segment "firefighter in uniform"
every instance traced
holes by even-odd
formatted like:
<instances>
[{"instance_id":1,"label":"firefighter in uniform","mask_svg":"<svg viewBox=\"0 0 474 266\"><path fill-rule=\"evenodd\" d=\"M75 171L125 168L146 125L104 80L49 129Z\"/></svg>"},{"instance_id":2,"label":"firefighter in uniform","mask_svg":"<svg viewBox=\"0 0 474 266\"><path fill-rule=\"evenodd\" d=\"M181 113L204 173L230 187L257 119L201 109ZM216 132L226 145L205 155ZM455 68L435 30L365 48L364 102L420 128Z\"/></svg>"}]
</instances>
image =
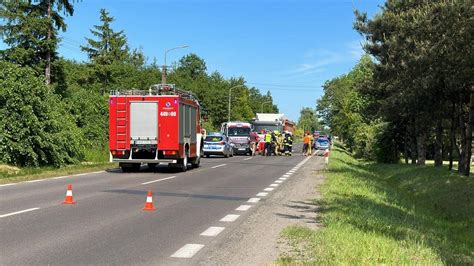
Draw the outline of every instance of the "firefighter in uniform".
<instances>
[{"instance_id":1,"label":"firefighter in uniform","mask_svg":"<svg viewBox=\"0 0 474 266\"><path fill-rule=\"evenodd\" d=\"M280 156L284 150L283 144L284 138L282 134L278 131L275 131L276 137L276 149L275 151L276 155Z\"/></svg>"},{"instance_id":2,"label":"firefighter in uniform","mask_svg":"<svg viewBox=\"0 0 474 266\"><path fill-rule=\"evenodd\" d=\"M265 150L264 152L266 156L271 156L272 154L272 135L270 131L269 132L268 130L264 136L265 146Z\"/></svg>"},{"instance_id":3,"label":"firefighter in uniform","mask_svg":"<svg viewBox=\"0 0 474 266\"><path fill-rule=\"evenodd\" d=\"M293 140L290 132L286 132L285 135L283 142L285 150L285 155L287 156L291 156L292 154L292 144Z\"/></svg>"}]
</instances>

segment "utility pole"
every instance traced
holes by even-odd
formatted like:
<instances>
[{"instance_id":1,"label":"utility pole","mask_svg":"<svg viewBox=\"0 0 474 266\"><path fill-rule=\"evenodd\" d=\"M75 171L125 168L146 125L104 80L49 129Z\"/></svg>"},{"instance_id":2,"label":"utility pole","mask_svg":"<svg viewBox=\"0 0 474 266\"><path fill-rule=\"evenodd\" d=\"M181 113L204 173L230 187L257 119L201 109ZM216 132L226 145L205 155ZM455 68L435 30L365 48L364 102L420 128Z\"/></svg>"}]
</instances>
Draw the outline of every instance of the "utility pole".
<instances>
[{"instance_id":1,"label":"utility pole","mask_svg":"<svg viewBox=\"0 0 474 266\"><path fill-rule=\"evenodd\" d=\"M51 0L47 0L47 8L48 24L48 28L47 39L48 47L46 53L46 66L45 71L46 85L50 85L51 81L51 52L50 45L52 34L52 13Z\"/></svg>"},{"instance_id":2,"label":"utility pole","mask_svg":"<svg viewBox=\"0 0 474 266\"><path fill-rule=\"evenodd\" d=\"M188 45L181 45L183 46L179 46L166 50L164 56L164 64L162 70L162 84L166 84L166 78L167 62L166 64L167 53L173 50L185 48L187 48L190 46Z\"/></svg>"},{"instance_id":3,"label":"utility pole","mask_svg":"<svg viewBox=\"0 0 474 266\"><path fill-rule=\"evenodd\" d=\"M272 101L265 101L267 102L263 102L261 105L261 113L263 113L263 106L268 103L272 103Z\"/></svg>"}]
</instances>

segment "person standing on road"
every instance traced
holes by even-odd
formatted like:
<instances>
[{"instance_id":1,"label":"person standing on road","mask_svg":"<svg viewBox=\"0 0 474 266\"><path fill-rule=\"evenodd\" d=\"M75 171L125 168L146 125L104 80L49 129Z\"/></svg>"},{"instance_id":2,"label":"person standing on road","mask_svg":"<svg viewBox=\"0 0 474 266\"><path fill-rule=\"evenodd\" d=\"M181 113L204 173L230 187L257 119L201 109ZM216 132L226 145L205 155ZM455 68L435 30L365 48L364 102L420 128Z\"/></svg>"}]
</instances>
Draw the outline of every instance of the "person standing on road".
<instances>
[{"instance_id":1,"label":"person standing on road","mask_svg":"<svg viewBox=\"0 0 474 266\"><path fill-rule=\"evenodd\" d=\"M308 154L310 142L310 137L308 132L306 132L303 139L303 151L302 151L304 156L307 156Z\"/></svg>"},{"instance_id":2,"label":"person standing on road","mask_svg":"<svg viewBox=\"0 0 474 266\"><path fill-rule=\"evenodd\" d=\"M308 148L307 155L310 156L312 155L312 153L314 141L313 135L310 133L308 133L309 139L309 143Z\"/></svg>"},{"instance_id":3,"label":"person standing on road","mask_svg":"<svg viewBox=\"0 0 474 266\"><path fill-rule=\"evenodd\" d=\"M258 135L254 130L250 135L250 139L251 151L253 157L256 154L257 146L259 139Z\"/></svg>"},{"instance_id":4,"label":"person standing on road","mask_svg":"<svg viewBox=\"0 0 474 266\"><path fill-rule=\"evenodd\" d=\"M285 155L287 156L291 156L292 154L292 144L293 140L290 132L286 132L285 135L284 139Z\"/></svg>"},{"instance_id":5,"label":"person standing on road","mask_svg":"<svg viewBox=\"0 0 474 266\"><path fill-rule=\"evenodd\" d=\"M271 150L272 146L272 135L270 131L267 131L265 135L264 134L265 148L265 155L267 156L271 156L272 152Z\"/></svg>"}]
</instances>

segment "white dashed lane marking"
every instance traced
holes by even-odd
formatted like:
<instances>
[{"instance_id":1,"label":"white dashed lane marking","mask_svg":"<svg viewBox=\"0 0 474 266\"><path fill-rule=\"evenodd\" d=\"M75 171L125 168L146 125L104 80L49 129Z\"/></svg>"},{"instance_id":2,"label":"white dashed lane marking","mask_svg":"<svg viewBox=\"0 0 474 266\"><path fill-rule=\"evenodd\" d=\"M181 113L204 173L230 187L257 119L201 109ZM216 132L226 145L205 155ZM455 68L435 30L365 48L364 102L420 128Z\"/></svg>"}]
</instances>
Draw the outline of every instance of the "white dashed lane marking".
<instances>
[{"instance_id":1,"label":"white dashed lane marking","mask_svg":"<svg viewBox=\"0 0 474 266\"><path fill-rule=\"evenodd\" d=\"M198 251L204 247L204 245L200 244L187 244L173 254L172 253L171 257L178 258L190 258L194 256Z\"/></svg>"},{"instance_id":2,"label":"white dashed lane marking","mask_svg":"<svg viewBox=\"0 0 474 266\"><path fill-rule=\"evenodd\" d=\"M286 177L283 177L279 178L279 180L287 180L287 178Z\"/></svg>"},{"instance_id":3,"label":"white dashed lane marking","mask_svg":"<svg viewBox=\"0 0 474 266\"><path fill-rule=\"evenodd\" d=\"M210 227L202 233L199 235L204 236L216 236L222 232L225 228L226 227Z\"/></svg>"},{"instance_id":4,"label":"white dashed lane marking","mask_svg":"<svg viewBox=\"0 0 474 266\"><path fill-rule=\"evenodd\" d=\"M282 176L286 178L290 177L290 175L286 174Z\"/></svg>"},{"instance_id":5,"label":"white dashed lane marking","mask_svg":"<svg viewBox=\"0 0 474 266\"><path fill-rule=\"evenodd\" d=\"M147 182L142 183L142 185L145 185L153 183L162 181L172 179L177 177L175 176L172 176L168 177L160 179Z\"/></svg>"},{"instance_id":6,"label":"white dashed lane marking","mask_svg":"<svg viewBox=\"0 0 474 266\"><path fill-rule=\"evenodd\" d=\"M278 184L271 184L270 187L278 187L280 185Z\"/></svg>"},{"instance_id":7,"label":"white dashed lane marking","mask_svg":"<svg viewBox=\"0 0 474 266\"><path fill-rule=\"evenodd\" d=\"M5 214L1 215L0 214L0 218L2 218L15 215L18 214L24 213L40 209L41 208L31 208L29 209L23 210L15 212Z\"/></svg>"},{"instance_id":8,"label":"white dashed lane marking","mask_svg":"<svg viewBox=\"0 0 474 266\"><path fill-rule=\"evenodd\" d=\"M283 183L283 180L276 180L275 183Z\"/></svg>"},{"instance_id":9,"label":"white dashed lane marking","mask_svg":"<svg viewBox=\"0 0 474 266\"><path fill-rule=\"evenodd\" d=\"M261 192L256 195L258 197L264 197L268 195L268 193L266 192Z\"/></svg>"},{"instance_id":10,"label":"white dashed lane marking","mask_svg":"<svg viewBox=\"0 0 474 266\"><path fill-rule=\"evenodd\" d=\"M240 215L232 214L228 214L230 215L227 215L220 220L222 222L232 222L236 220Z\"/></svg>"},{"instance_id":11,"label":"white dashed lane marking","mask_svg":"<svg viewBox=\"0 0 474 266\"><path fill-rule=\"evenodd\" d=\"M251 208L251 205L240 205L239 207L234 210L241 211L246 211Z\"/></svg>"},{"instance_id":12,"label":"white dashed lane marking","mask_svg":"<svg viewBox=\"0 0 474 266\"><path fill-rule=\"evenodd\" d=\"M249 158L243 159L244 161L254 159L251 157Z\"/></svg>"},{"instance_id":13,"label":"white dashed lane marking","mask_svg":"<svg viewBox=\"0 0 474 266\"><path fill-rule=\"evenodd\" d=\"M264 191L273 191L274 189L275 188L267 187L269 188L265 188Z\"/></svg>"},{"instance_id":14,"label":"white dashed lane marking","mask_svg":"<svg viewBox=\"0 0 474 266\"><path fill-rule=\"evenodd\" d=\"M228 164L222 164L220 165L219 165L211 167L213 169L221 167L226 165Z\"/></svg>"},{"instance_id":15,"label":"white dashed lane marking","mask_svg":"<svg viewBox=\"0 0 474 266\"><path fill-rule=\"evenodd\" d=\"M256 203L260 201L260 198L251 198L246 202L252 203Z\"/></svg>"}]
</instances>

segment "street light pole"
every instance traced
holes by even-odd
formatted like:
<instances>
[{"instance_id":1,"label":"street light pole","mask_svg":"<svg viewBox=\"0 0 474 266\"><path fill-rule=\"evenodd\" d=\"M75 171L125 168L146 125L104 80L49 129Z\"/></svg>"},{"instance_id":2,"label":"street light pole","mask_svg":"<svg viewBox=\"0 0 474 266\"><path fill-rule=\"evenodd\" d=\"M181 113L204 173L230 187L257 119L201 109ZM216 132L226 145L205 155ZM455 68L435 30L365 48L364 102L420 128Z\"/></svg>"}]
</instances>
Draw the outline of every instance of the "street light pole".
<instances>
[{"instance_id":1,"label":"street light pole","mask_svg":"<svg viewBox=\"0 0 474 266\"><path fill-rule=\"evenodd\" d=\"M272 103L272 101L266 101L268 102L263 102L261 106L261 113L263 113L263 106L268 103Z\"/></svg>"},{"instance_id":2,"label":"street light pole","mask_svg":"<svg viewBox=\"0 0 474 266\"><path fill-rule=\"evenodd\" d=\"M166 84L166 74L167 62L166 64L167 53L173 50L184 48L186 48L190 46L188 45L181 45L183 46L179 46L166 50L164 56L164 63L162 73L162 84Z\"/></svg>"},{"instance_id":3,"label":"street light pole","mask_svg":"<svg viewBox=\"0 0 474 266\"><path fill-rule=\"evenodd\" d=\"M235 88L242 87L246 86L242 84L241 85L237 85L230 88L229 87L228 102L228 122L230 122L230 118L231 104L231 90Z\"/></svg>"}]
</instances>

